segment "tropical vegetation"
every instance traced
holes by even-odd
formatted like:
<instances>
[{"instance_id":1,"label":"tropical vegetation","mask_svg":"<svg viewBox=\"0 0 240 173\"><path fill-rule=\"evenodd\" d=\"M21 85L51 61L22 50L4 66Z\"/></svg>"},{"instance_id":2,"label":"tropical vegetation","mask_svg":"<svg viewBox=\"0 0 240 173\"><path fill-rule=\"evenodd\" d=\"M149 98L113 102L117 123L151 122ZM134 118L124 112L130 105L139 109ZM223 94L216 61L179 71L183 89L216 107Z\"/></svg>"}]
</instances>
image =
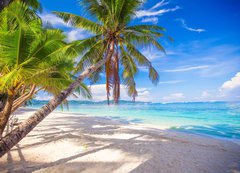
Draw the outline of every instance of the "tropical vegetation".
<instances>
[{"instance_id":1,"label":"tropical vegetation","mask_svg":"<svg viewBox=\"0 0 240 173\"><path fill-rule=\"evenodd\" d=\"M0 17L0 93L2 93L4 103L2 107L3 107L0 113L0 136L2 136L3 131L11 114L28 100L35 94L41 90L51 93L55 95L59 94L61 90L67 87L73 80L71 72L74 66L74 60L77 54L72 44L68 44L64 41L65 37L62 31L54 29L43 29L42 27L40 18L30 9L23 3L12 3L9 7L3 10ZM82 93L89 97L91 96L85 84L81 84L79 88Z\"/></svg>"},{"instance_id":2,"label":"tropical vegetation","mask_svg":"<svg viewBox=\"0 0 240 173\"><path fill-rule=\"evenodd\" d=\"M107 98L109 99L110 93L110 89L113 89L113 97L116 104L120 96L120 86L121 78L127 87L129 95L134 99L137 94L135 79L139 66L146 66L149 70L149 77L155 83L157 83L159 76L149 60L135 47L135 45L146 46L154 46L159 50L164 51L157 39L164 35L160 32L165 30L162 27L150 25L145 25L133 26L129 25L130 21L134 18L135 13L142 3L140 0L129 1L121 0L82 0L81 4L91 16L93 21L73 14L61 12L54 12L65 21L71 23L73 26L83 28L95 34L91 37L71 43L70 45L66 45L62 40L53 44L51 40L50 45L45 45L46 50L42 52L43 56L37 50L37 54L31 54L33 50L31 46L27 47L28 45L33 45L35 49L38 44L43 44L44 40L37 36L38 33L59 32L54 30L47 30L41 29L39 31L35 20L31 21L33 18L25 17L22 18L28 20L30 31L23 29L21 22L16 24L11 33L21 36L21 34L35 38L35 43L34 41L30 44L31 40L23 40L27 42L26 47L21 47L22 50L17 52L17 57L20 52L25 52L23 57L28 57L31 59L26 59L27 63L22 66L17 63L17 69L12 71L20 70L23 75L18 75L8 82L8 80L2 80L6 82L1 87L11 95L11 89L18 88L23 80L16 80L28 75L28 68L30 69L30 73L34 73L36 63L30 61L37 61L48 55L58 59L74 56L76 52L82 56L75 69L76 74L81 73L72 83L58 94L44 106L38 110L30 117L19 125L11 132L5 136L0 141L0 157L8 151L22 139L38 124L68 97L82 83L84 79L90 78L93 83L98 81L100 73L104 71L106 74L106 80ZM12 6L10 5L13 9L18 8L19 14L10 16L10 20L19 22L18 15L25 14L25 10L30 10L25 5L21 4L21 8ZM11 42L17 45L21 44L21 40ZM30 79L25 82L29 86L28 82L33 81L37 82L36 79ZM7 23L8 18L2 18L3 23ZM121 67L123 72L120 77L119 70ZM1 15L9 12L3 10ZM6 49L3 45L0 49ZM36 84L41 84L41 80ZM59 51L55 51L58 47ZM55 50L52 53L52 48ZM21 70L24 66L26 68ZM35 56L39 53L38 57ZM42 41L37 41L39 39ZM5 56L9 57L10 55Z\"/></svg>"},{"instance_id":3,"label":"tropical vegetation","mask_svg":"<svg viewBox=\"0 0 240 173\"><path fill-rule=\"evenodd\" d=\"M112 44L114 48L113 54L102 67L97 70L90 78L92 83L95 83L99 81L101 77L101 73L105 72L106 80L107 99L109 104L110 91L113 90L112 95L115 103L119 103L120 93L121 78L128 92L128 95L135 100L137 93L135 78L140 66L146 67L149 71L149 77L154 84L158 84L159 76L157 72L145 55L142 54L135 46L154 46L161 51L165 51L161 45L157 40L165 35L161 34L165 29L159 26L153 25L129 25L129 24L135 13L137 8L143 3L139 0L130 1L120 0L103 0L99 1L91 0L81 0L81 6L83 7L93 20L86 19L80 16L64 12L54 12L66 22L78 28L82 28L90 32L94 36L86 40L84 44L84 54L78 64L75 72L81 72L90 66L102 59L108 55L108 49ZM122 72L120 75L120 68Z\"/></svg>"}]
</instances>

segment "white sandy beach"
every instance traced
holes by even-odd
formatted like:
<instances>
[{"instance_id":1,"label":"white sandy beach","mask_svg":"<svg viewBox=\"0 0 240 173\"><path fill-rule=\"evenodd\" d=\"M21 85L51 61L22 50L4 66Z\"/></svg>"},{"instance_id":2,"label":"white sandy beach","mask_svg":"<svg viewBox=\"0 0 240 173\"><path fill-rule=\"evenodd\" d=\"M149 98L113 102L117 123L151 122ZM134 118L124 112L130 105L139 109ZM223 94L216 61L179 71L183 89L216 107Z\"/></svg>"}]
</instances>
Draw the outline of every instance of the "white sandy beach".
<instances>
[{"instance_id":1,"label":"white sandy beach","mask_svg":"<svg viewBox=\"0 0 240 173\"><path fill-rule=\"evenodd\" d=\"M240 173L240 145L229 141L170 131L158 129L137 124L124 124L116 120L106 118L92 117L74 114L58 113L55 112L50 115L42 122L25 138L7 154L0 159L0 172L45 172L56 173L60 172L93 173L107 173L111 172L116 173L192 173L224 173L228 172L236 173ZM21 122L35 111L30 109L20 109L17 114Z\"/></svg>"}]
</instances>

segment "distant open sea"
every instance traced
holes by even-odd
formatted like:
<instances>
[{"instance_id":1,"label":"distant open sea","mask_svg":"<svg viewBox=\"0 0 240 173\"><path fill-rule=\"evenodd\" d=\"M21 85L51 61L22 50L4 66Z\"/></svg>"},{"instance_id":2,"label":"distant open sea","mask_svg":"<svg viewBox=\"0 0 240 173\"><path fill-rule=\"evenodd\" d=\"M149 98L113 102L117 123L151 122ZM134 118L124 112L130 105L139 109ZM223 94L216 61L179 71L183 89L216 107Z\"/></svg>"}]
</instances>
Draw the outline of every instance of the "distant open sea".
<instances>
[{"instance_id":1,"label":"distant open sea","mask_svg":"<svg viewBox=\"0 0 240 173\"><path fill-rule=\"evenodd\" d=\"M77 101L70 101L69 106L69 111L65 106L63 109L63 112L68 112L84 114L91 116L110 117L114 119L117 119L123 122L142 123L155 125L163 127L167 127L167 129L180 131L185 132L211 136L230 139L233 140L240 140L240 102L206 102L174 103L163 104L159 103L150 103L121 101L119 106L112 105L108 106L106 102L99 102ZM33 100L32 105L27 107L36 109L47 103L47 101L43 101ZM62 111L60 107L56 111Z\"/></svg>"}]
</instances>

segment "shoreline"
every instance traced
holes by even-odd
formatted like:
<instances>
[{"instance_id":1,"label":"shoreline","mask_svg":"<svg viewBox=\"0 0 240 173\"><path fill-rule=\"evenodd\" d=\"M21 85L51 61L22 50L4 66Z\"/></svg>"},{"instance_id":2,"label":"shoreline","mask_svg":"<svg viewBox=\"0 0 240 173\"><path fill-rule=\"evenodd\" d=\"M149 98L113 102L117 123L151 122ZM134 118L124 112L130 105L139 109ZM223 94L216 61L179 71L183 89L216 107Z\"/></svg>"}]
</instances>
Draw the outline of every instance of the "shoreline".
<instances>
[{"instance_id":1,"label":"shoreline","mask_svg":"<svg viewBox=\"0 0 240 173\"><path fill-rule=\"evenodd\" d=\"M74 172L93 173L101 171L101 173L123 173L128 172L132 173L145 172L194 172L198 173L207 172L216 172L220 173L229 172L240 171L240 146L232 142L228 141L209 138L197 135L167 130L162 130L151 127L145 127L140 125L129 123L122 123L117 120L103 117L81 116L75 114L54 112L45 119L16 146L7 154L0 159L0 172L36 172L40 173L57 172ZM21 109L16 113L21 121L30 116L35 110L25 109Z\"/></svg>"},{"instance_id":2,"label":"shoreline","mask_svg":"<svg viewBox=\"0 0 240 173\"><path fill-rule=\"evenodd\" d=\"M109 116L100 116L90 115L82 113L72 112L71 111L67 112L55 110L53 113L58 113L67 115L71 114L72 115L82 116L89 117L102 118L106 119L113 120L120 122L124 124L126 122L129 124L145 127L145 128L149 128L158 130L162 131L163 130L171 131L173 132L186 134L199 136L201 137L205 137L219 140L228 141L232 142L239 145L240 147L240 139L236 139L227 137L222 137L214 135L210 135L208 134L195 132L189 131L182 131L174 129L170 129L174 127L169 126L165 126L153 124L148 123L144 122L134 123L136 122L131 122L124 118L120 119ZM20 108L26 110L35 111L39 109L35 108L31 108L23 107L25 108Z\"/></svg>"}]
</instances>

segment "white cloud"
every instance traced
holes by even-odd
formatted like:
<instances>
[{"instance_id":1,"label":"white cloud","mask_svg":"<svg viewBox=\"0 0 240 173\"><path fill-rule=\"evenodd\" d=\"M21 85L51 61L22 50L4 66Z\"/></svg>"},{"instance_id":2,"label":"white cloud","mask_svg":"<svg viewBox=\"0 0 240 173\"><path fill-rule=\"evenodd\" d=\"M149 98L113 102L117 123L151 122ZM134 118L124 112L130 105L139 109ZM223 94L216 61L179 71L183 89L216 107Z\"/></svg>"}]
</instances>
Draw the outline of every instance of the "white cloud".
<instances>
[{"instance_id":1,"label":"white cloud","mask_svg":"<svg viewBox=\"0 0 240 173\"><path fill-rule=\"evenodd\" d=\"M94 101L103 101L107 99L106 90L106 85L104 84L96 84L98 85L94 85L90 86L91 92L92 92L93 100ZM146 102L151 100L150 96L150 92L151 88L137 88L138 94L137 98L136 96L136 101L142 101ZM129 101L133 99L128 96L126 87L123 85L120 86L121 92L120 99L123 100L127 100ZM81 97L76 100L84 100ZM75 98L71 97L70 100ZM109 98L112 100L112 97Z\"/></svg>"},{"instance_id":2,"label":"white cloud","mask_svg":"<svg viewBox=\"0 0 240 173\"><path fill-rule=\"evenodd\" d=\"M45 25L49 24L53 26L54 27L67 27L69 31L66 31L65 33L67 37L67 41L71 42L72 41L83 39L89 37L91 34L86 31L87 30L79 29L75 29L70 25L66 23L60 18L58 17L54 14L45 12L45 13L39 15L42 20L44 24Z\"/></svg>"},{"instance_id":3,"label":"white cloud","mask_svg":"<svg viewBox=\"0 0 240 173\"><path fill-rule=\"evenodd\" d=\"M206 99L204 98L209 98L210 96L209 92L207 91L203 91L201 97L201 98Z\"/></svg>"},{"instance_id":4,"label":"white cloud","mask_svg":"<svg viewBox=\"0 0 240 173\"><path fill-rule=\"evenodd\" d=\"M50 24L55 27L62 27L60 26L65 27L70 27L70 25L69 25L62 20L62 19L51 13L46 13L46 12L44 13L39 15L42 20L44 24Z\"/></svg>"},{"instance_id":5,"label":"white cloud","mask_svg":"<svg viewBox=\"0 0 240 173\"><path fill-rule=\"evenodd\" d=\"M153 7L149 9L152 10L153 10L159 7L161 7L165 5L169 4L169 2L167 2L164 0L161 1L153 6Z\"/></svg>"},{"instance_id":6,"label":"white cloud","mask_svg":"<svg viewBox=\"0 0 240 173\"><path fill-rule=\"evenodd\" d=\"M201 33L201 32L205 32L207 30L203 29L199 29L201 28L196 29L188 26L185 21L186 20L180 19L175 19L181 22L183 28L184 28L189 31Z\"/></svg>"},{"instance_id":7,"label":"white cloud","mask_svg":"<svg viewBox=\"0 0 240 173\"><path fill-rule=\"evenodd\" d=\"M141 52L146 58L147 56L147 59L151 61L155 60L159 58L165 57L166 55L162 52L158 50L152 46L149 46L145 47L145 48L141 50Z\"/></svg>"},{"instance_id":8,"label":"white cloud","mask_svg":"<svg viewBox=\"0 0 240 173\"><path fill-rule=\"evenodd\" d=\"M170 94L168 96L164 96L162 99L163 101L168 102L172 102L183 101L183 100L185 97L183 93L174 93Z\"/></svg>"},{"instance_id":9,"label":"white cloud","mask_svg":"<svg viewBox=\"0 0 240 173\"><path fill-rule=\"evenodd\" d=\"M224 90L233 90L237 88L240 88L240 72L239 72L232 78L230 79L232 80L227 81L222 85L221 89Z\"/></svg>"},{"instance_id":10,"label":"white cloud","mask_svg":"<svg viewBox=\"0 0 240 173\"><path fill-rule=\"evenodd\" d=\"M213 90L211 92L207 91L203 91L201 95L199 97L195 97L196 100L194 101L239 101L240 99L240 73L239 71L236 75L229 80L223 83L219 89Z\"/></svg>"},{"instance_id":11,"label":"white cloud","mask_svg":"<svg viewBox=\"0 0 240 173\"><path fill-rule=\"evenodd\" d=\"M160 84L176 84L184 82L180 80L174 80L172 81L162 81L158 83Z\"/></svg>"},{"instance_id":12,"label":"white cloud","mask_svg":"<svg viewBox=\"0 0 240 173\"><path fill-rule=\"evenodd\" d=\"M222 86L221 86L219 90L220 94L220 97L227 100L239 100L240 98L240 72L237 73L237 74L228 81L224 82Z\"/></svg>"},{"instance_id":13,"label":"white cloud","mask_svg":"<svg viewBox=\"0 0 240 173\"><path fill-rule=\"evenodd\" d=\"M149 18L145 18L140 21L144 23L150 22L149 23L157 24L158 22L158 18L156 17L151 17Z\"/></svg>"},{"instance_id":14,"label":"white cloud","mask_svg":"<svg viewBox=\"0 0 240 173\"><path fill-rule=\"evenodd\" d=\"M54 97L52 95L44 91L39 91L37 94L36 98L34 99L38 100L42 100L47 101L52 99Z\"/></svg>"},{"instance_id":15,"label":"white cloud","mask_svg":"<svg viewBox=\"0 0 240 173\"><path fill-rule=\"evenodd\" d=\"M182 68L191 66L208 65L209 67L196 71L199 75L198 77L210 78L224 76L228 74L231 74L239 70L240 64L240 57L239 55L240 47L235 45L225 44L218 44L219 39L207 39L205 40L196 40L181 44L176 47L174 47L174 52L172 56L175 56L176 62L176 67L173 68ZM185 61L181 58L178 60L179 57L184 57ZM178 67L177 63L182 65ZM173 50L168 48L169 51Z\"/></svg>"},{"instance_id":16,"label":"white cloud","mask_svg":"<svg viewBox=\"0 0 240 173\"><path fill-rule=\"evenodd\" d=\"M151 95L150 91L152 90L149 88L139 88L137 89L138 93L138 96L136 97L136 101L148 102L151 101L150 93Z\"/></svg>"},{"instance_id":17,"label":"white cloud","mask_svg":"<svg viewBox=\"0 0 240 173\"><path fill-rule=\"evenodd\" d=\"M166 70L162 71L164 72L184 72L188 71L199 70L209 68L209 65L204 65L200 66L196 66L188 67L174 69Z\"/></svg>"},{"instance_id":18,"label":"white cloud","mask_svg":"<svg viewBox=\"0 0 240 173\"><path fill-rule=\"evenodd\" d=\"M88 37L89 35L85 30L81 29L72 29L71 31L67 32L66 33L67 37L67 41L72 42L70 41L80 40Z\"/></svg>"},{"instance_id":19,"label":"white cloud","mask_svg":"<svg viewBox=\"0 0 240 173\"><path fill-rule=\"evenodd\" d=\"M155 5L149 9L147 10L140 10L136 12L136 17L138 18L147 17L160 16L166 13L175 11L181 8L179 6L175 6L174 8L156 9L158 8L168 4L170 2L165 2L164 0L160 2Z\"/></svg>"},{"instance_id":20,"label":"white cloud","mask_svg":"<svg viewBox=\"0 0 240 173\"><path fill-rule=\"evenodd\" d=\"M218 100L218 93L214 91L216 90L210 92L205 90L206 91L202 91L201 95L193 98L195 100L193 101L198 101L202 102L203 101L214 101Z\"/></svg>"}]
</instances>

